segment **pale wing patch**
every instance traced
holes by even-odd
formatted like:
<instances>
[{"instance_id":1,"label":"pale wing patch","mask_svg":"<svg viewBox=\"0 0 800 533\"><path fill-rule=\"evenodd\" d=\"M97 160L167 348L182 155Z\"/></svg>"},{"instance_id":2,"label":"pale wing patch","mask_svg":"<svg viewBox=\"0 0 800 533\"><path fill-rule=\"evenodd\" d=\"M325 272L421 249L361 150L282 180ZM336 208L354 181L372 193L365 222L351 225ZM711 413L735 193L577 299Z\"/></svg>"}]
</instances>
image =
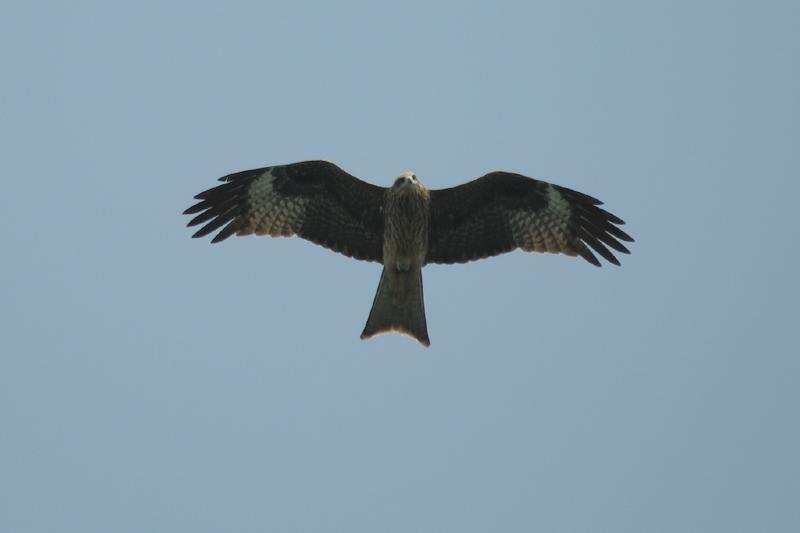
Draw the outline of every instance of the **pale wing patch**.
<instances>
[{"instance_id":1,"label":"pale wing patch","mask_svg":"<svg viewBox=\"0 0 800 533\"><path fill-rule=\"evenodd\" d=\"M276 187L278 177L275 171L278 166L231 174L220 179L223 184L198 194L194 197L201 201L187 209L184 214L198 214L189 222L189 226L204 224L192 237L198 238L219 230L212 243L220 242L232 235L248 235L252 234L278 236L291 236L299 232L306 216L305 210L310 200L307 198L283 194Z\"/></svg>"},{"instance_id":2,"label":"pale wing patch","mask_svg":"<svg viewBox=\"0 0 800 533\"><path fill-rule=\"evenodd\" d=\"M238 231L236 235L246 235L254 233L258 235L283 236L293 236L302 225L306 208L309 202L307 198L285 196L278 193L273 185L277 177L272 173L272 169L268 168L261 176L253 181L249 188L248 193L247 225Z\"/></svg>"},{"instance_id":3,"label":"pale wing patch","mask_svg":"<svg viewBox=\"0 0 800 533\"><path fill-rule=\"evenodd\" d=\"M561 193L551 185L547 183L547 207L541 210L531 211L522 209L514 211L509 217L509 221L515 243L523 250L533 252L565 253L569 255L577 255L571 245L569 227L571 212L571 206Z\"/></svg>"}]
</instances>

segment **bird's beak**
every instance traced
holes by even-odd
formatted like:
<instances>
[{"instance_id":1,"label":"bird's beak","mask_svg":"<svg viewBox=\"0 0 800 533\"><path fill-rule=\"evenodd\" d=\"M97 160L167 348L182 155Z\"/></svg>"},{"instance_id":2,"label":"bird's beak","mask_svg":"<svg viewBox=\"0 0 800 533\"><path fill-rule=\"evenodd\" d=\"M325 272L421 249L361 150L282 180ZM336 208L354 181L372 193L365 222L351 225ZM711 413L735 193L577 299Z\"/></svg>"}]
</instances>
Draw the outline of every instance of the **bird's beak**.
<instances>
[{"instance_id":1,"label":"bird's beak","mask_svg":"<svg viewBox=\"0 0 800 533\"><path fill-rule=\"evenodd\" d=\"M404 176L398 178L395 183L395 187L399 189L404 189L408 187L408 186L412 184L410 178Z\"/></svg>"}]
</instances>

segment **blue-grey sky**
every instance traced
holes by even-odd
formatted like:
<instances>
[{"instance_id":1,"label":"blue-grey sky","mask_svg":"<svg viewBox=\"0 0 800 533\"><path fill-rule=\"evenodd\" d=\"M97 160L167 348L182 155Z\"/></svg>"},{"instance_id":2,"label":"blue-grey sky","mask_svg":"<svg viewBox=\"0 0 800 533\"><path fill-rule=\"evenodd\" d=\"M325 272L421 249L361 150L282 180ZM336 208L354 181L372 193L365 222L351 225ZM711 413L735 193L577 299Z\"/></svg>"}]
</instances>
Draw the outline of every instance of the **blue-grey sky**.
<instances>
[{"instance_id":1,"label":"blue-grey sky","mask_svg":"<svg viewBox=\"0 0 800 533\"><path fill-rule=\"evenodd\" d=\"M0 369L0 531L17 533L326 531L771 532L800 531L800 449L797 328L798 154L800 150L799 10L797 2L364 2L303 3L15 2L5 6L0 24L0 155L3 162ZM219 176L238 170L315 158L330 159L364 179L387 186L401 171L414 170L429 188L449 187L498 168L535 176L600 197L637 240L621 267L594 268L580 259L518 252L468 265L426 267L424 276L431 349L398 335L359 341L380 273L380 266L351 260L299 239L239 238L217 245L191 239L181 211Z\"/></svg>"}]
</instances>

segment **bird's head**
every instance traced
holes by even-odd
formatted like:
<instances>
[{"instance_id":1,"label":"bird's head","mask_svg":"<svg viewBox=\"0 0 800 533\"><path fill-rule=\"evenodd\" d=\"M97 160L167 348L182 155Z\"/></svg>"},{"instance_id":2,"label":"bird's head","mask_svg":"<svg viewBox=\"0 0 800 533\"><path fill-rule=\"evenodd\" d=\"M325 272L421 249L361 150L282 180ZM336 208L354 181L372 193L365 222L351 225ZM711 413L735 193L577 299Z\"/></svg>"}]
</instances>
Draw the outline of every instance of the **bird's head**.
<instances>
[{"instance_id":1,"label":"bird's head","mask_svg":"<svg viewBox=\"0 0 800 533\"><path fill-rule=\"evenodd\" d=\"M399 190L405 190L407 191L417 189L421 189L422 187L416 176L413 172L404 172L397 177L392 187Z\"/></svg>"}]
</instances>

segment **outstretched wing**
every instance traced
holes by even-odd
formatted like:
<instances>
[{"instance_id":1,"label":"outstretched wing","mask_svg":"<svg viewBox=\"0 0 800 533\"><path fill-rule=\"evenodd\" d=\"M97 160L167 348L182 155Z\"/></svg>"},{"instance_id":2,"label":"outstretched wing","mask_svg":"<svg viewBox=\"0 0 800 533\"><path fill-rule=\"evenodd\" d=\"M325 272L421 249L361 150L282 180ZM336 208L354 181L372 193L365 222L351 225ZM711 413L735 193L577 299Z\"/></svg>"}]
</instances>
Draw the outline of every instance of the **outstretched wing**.
<instances>
[{"instance_id":1,"label":"outstretched wing","mask_svg":"<svg viewBox=\"0 0 800 533\"><path fill-rule=\"evenodd\" d=\"M219 242L233 235L299 236L352 258L382 262L383 218L382 207L384 188L361 181L332 163L324 161L308 161L291 164L262 168L230 174L219 179L223 184L200 193L194 197L200 201L186 210L183 214L197 214L187 226L203 225L192 237L202 237L220 229L211 242Z\"/></svg>"},{"instance_id":2,"label":"outstretched wing","mask_svg":"<svg viewBox=\"0 0 800 533\"><path fill-rule=\"evenodd\" d=\"M625 223L621 219L599 207L602 202L590 196L562 187L516 174L504 172L493 172L468 183L453 188L430 191L431 205L431 228L426 263L461 263L509 252L518 248L525 251L559 253L575 256L579 255L596 266L601 266L592 249L612 264L620 264L608 247L625 254L631 253L620 241L633 242L632 238L616 226Z\"/></svg>"}]
</instances>

